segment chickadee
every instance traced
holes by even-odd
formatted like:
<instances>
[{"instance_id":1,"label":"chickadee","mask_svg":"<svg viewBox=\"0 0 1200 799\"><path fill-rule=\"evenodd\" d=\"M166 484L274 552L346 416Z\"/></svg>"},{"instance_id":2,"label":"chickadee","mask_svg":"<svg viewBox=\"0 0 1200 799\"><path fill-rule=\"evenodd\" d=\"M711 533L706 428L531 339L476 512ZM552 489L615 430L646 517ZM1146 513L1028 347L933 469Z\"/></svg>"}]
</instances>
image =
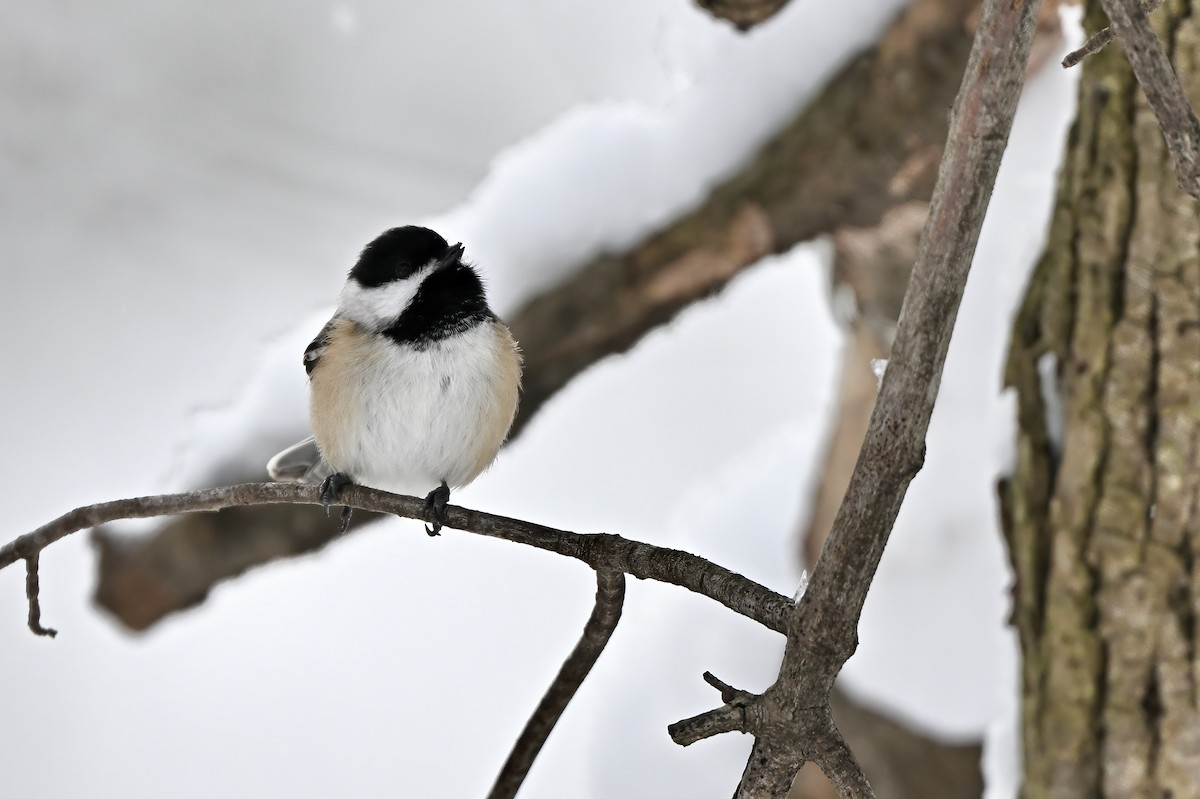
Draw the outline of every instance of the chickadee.
<instances>
[{"instance_id":1,"label":"chickadee","mask_svg":"<svg viewBox=\"0 0 1200 799\"><path fill-rule=\"evenodd\" d=\"M303 359L310 381L310 418L314 436L274 456L267 467L272 479L321 483L321 499L327 510L344 486L353 483L404 494L426 495L426 510L433 524L425 528L431 536L440 532L450 489L467 485L493 462L511 427L517 407L521 375L520 352L508 329L489 308L479 274L463 260L463 244L449 245L440 235L424 227L406 226L388 230L366 246L348 276L335 313L305 351ZM349 520L349 508L343 509L342 530Z\"/></svg>"}]
</instances>

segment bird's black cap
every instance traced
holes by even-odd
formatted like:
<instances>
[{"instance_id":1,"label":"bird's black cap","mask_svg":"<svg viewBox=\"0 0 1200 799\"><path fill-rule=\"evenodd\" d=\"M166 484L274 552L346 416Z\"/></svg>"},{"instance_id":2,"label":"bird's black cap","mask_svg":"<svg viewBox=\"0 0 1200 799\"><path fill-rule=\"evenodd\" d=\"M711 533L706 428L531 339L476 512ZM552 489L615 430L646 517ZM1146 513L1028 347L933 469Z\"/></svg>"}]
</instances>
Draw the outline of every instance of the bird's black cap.
<instances>
[{"instance_id":1,"label":"bird's black cap","mask_svg":"<svg viewBox=\"0 0 1200 799\"><path fill-rule=\"evenodd\" d=\"M404 226L390 229L376 238L364 248L357 262L350 272L350 277L366 288L376 287L392 281L405 279L432 261L446 259L451 253L451 249L441 236L428 228L417 226ZM462 251L461 244L456 251L459 256Z\"/></svg>"}]
</instances>

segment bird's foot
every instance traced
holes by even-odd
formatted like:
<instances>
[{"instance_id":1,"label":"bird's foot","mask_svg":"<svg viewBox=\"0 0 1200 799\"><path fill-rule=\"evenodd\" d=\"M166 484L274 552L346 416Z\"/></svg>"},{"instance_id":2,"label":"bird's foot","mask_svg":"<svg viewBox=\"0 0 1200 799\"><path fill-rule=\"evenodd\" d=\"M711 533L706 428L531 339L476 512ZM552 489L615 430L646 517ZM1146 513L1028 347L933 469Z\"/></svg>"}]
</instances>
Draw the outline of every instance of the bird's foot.
<instances>
[{"instance_id":1,"label":"bird's foot","mask_svg":"<svg viewBox=\"0 0 1200 799\"><path fill-rule=\"evenodd\" d=\"M443 481L440 486L429 493L425 500L425 512L432 524L427 524L425 529L428 536L439 536L445 520L445 511L450 495L448 485Z\"/></svg>"},{"instance_id":2,"label":"bird's foot","mask_svg":"<svg viewBox=\"0 0 1200 799\"><path fill-rule=\"evenodd\" d=\"M341 472L329 476L321 483L320 496L321 504L325 511L326 515L329 515L329 508L332 503L336 502L343 488L353 483L352 479ZM352 514L352 507L344 506L341 512L339 534L345 534Z\"/></svg>"}]
</instances>

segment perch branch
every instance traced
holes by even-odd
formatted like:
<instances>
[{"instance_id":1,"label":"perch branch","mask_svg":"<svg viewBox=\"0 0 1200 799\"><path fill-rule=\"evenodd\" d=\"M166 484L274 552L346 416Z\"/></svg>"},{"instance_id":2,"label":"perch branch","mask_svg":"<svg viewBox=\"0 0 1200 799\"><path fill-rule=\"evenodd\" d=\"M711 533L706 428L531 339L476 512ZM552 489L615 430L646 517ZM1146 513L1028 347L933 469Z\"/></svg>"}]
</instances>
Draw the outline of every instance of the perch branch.
<instances>
[{"instance_id":1,"label":"perch branch","mask_svg":"<svg viewBox=\"0 0 1200 799\"><path fill-rule=\"evenodd\" d=\"M487 799L511 799L516 796L534 761L564 711L606 646L620 618L624 599L625 581L623 573L597 569L597 590L594 608L586 624L580 640L563 665L530 718L499 774Z\"/></svg>"},{"instance_id":2,"label":"perch branch","mask_svg":"<svg viewBox=\"0 0 1200 799\"><path fill-rule=\"evenodd\" d=\"M1194 198L1200 201L1200 122L1191 106L1161 42L1151 27L1146 11L1138 0L1102 0L1102 4L1111 21L1113 29L1122 42L1131 67L1160 125L1173 162L1180 187Z\"/></svg>"},{"instance_id":3,"label":"perch branch","mask_svg":"<svg viewBox=\"0 0 1200 799\"><path fill-rule=\"evenodd\" d=\"M609 534L583 534L563 531L519 520L448 505L445 516L446 527L523 544L581 560L596 570L624 572L640 579L649 579L674 584L714 599L734 611L778 632L786 632L792 601L743 576L690 553L652 545ZM0 570L23 558L28 562L48 546L72 533L116 520L142 518L255 505L286 504L320 505L319 488L311 485L284 483L250 483L192 492L125 499L78 508L0 547ZM424 500L351 485L343 490L338 502L353 508L415 519L425 519ZM329 538L335 538L336 524L328 522ZM34 589L30 606L37 598Z\"/></svg>"}]
</instances>

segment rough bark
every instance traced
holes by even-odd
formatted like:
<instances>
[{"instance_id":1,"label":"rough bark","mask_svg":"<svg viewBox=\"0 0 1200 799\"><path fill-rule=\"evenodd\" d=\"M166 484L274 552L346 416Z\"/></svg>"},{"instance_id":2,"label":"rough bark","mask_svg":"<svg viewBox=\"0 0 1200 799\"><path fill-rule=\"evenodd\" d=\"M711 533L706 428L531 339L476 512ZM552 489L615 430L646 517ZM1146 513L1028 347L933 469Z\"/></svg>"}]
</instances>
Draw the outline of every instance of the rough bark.
<instances>
[{"instance_id":1,"label":"rough bark","mask_svg":"<svg viewBox=\"0 0 1200 799\"><path fill-rule=\"evenodd\" d=\"M1070 136L1049 241L1014 326L1006 379L1019 398L1018 458L1012 477L1001 486L1006 534L1016 575L1013 616L1023 651L1024 798L1200 797L1200 657L1196 645L1200 600L1200 252L1200 207L1180 189L1160 130L1121 48L1113 46L1084 60L1077 119ZM1200 26L1186 0L1168 0L1153 19L1193 104L1200 100ZM1093 31L1107 22L1092 1L1086 22Z\"/></svg>"},{"instance_id":2,"label":"rough bark","mask_svg":"<svg viewBox=\"0 0 1200 799\"><path fill-rule=\"evenodd\" d=\"M871 227L896 203L929 199L947 129L947 111L954 98L970 45L968 24L977 0L919 0L892 25L876 46L856 58L732 179L714 189L702 204L625 253L603 257L581 267L563 284L529 303L510 321L526 358L525 386L515 430L517 434L547 399L593 362L629 347L691 303L712 294L761 257L847 225ZM214 585L276 558L308 552L320 544L303 512L288 507L187 518L139 539L96 533L100 554L96 601L125 626L142 630L174 612L201 603ZM214 484L261 478L247 472L245 452L214 474ZM357 513L356 524L370 517Z\"/></svg>"}]
</instances>

